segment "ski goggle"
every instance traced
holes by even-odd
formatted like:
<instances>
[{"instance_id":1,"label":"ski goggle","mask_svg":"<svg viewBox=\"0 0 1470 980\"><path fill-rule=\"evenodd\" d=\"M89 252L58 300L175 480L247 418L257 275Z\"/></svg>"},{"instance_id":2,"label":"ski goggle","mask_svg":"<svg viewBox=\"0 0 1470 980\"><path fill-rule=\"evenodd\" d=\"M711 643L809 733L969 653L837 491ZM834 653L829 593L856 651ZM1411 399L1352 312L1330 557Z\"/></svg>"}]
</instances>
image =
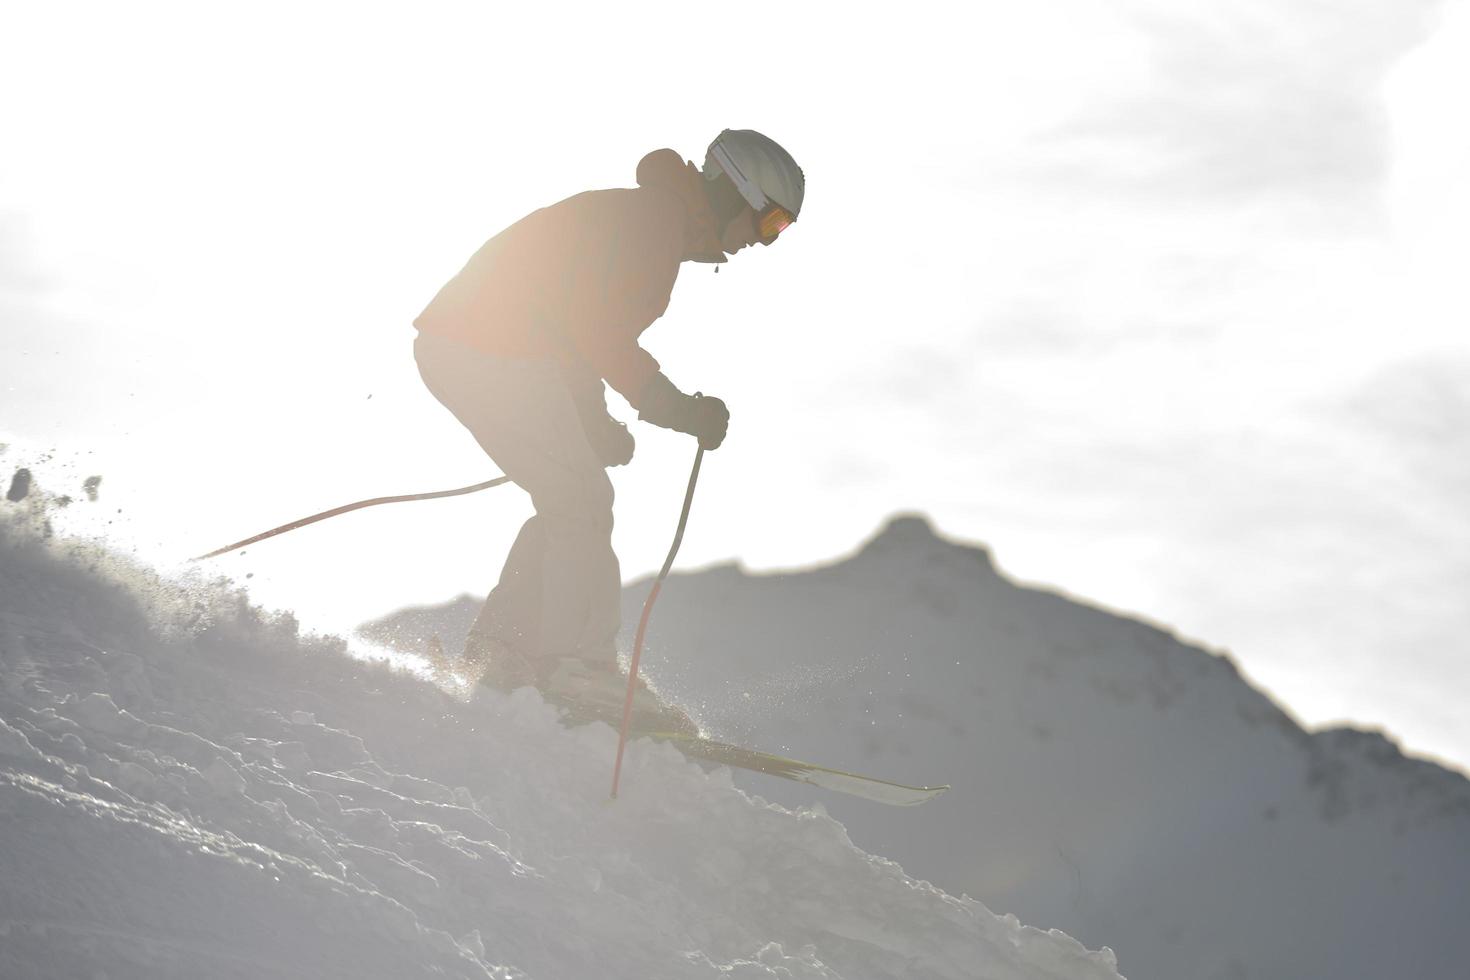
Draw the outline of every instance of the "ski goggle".
<instances>
[{"instance_id":1,"label":"ski goggle","mask_svg":"<svg viewBox=\"0 0 1470 980\"><path fill-rule=\"evenodd\" d=\"M795 216L785 208L774 202L770 202L763 211L757 212L756 227L761 244L768 245L772 242L788 227L795 221Z\"/></svg>"},{"instance_id":2,"label":"ski goggle","mask_svg":"<svg viewBox=\"0 0 1470 980\"><path fill-rule=\"evenodd\" d=\"M761 244L768 245L796 220L796 216L785 207L769 199L754 182L740 168L718 138L711 147L711 153L726 175L732 182L741 196L752 207L756 217L756 230Z\"/></svg>"}]
</instances>

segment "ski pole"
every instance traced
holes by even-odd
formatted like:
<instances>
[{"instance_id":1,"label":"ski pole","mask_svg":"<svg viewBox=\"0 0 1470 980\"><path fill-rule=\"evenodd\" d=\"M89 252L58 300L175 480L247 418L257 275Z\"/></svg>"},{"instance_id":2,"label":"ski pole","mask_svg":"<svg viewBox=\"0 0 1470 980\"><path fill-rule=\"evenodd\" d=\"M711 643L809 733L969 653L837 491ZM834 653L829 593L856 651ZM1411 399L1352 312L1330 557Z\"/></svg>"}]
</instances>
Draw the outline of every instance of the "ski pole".
<instances>
[{"instance_id":1,"label":"ski pole","mask_svg":"<svg viewBox=\"0 0 1470 980\"><path fill-rule=\"evenodd\" d=\"M424 493L372 498L344 505L303 518L198 556L189 561L200 561L221 555L286 532L351 511L382 504L447 497L472 493L508 482L509 476L502 476L488 481L456 489Z\"/></svg>"},{"instance_id":2,"label":"ski pole","mask_svg":"<svg viewBox=\"0 0 1470 980\"><path fill-rule=\"evenodd\" d=\"M704 451L702 444L696 453L677 529L671 548L644 605L636 634L634 651L631 659L628 685L623 711L611 789L611 799L617 799L621 767L629 731L633 701L638 675L639 664L647 626L652 608L659 594L662 584L670 570L682 540L690 510Z\"/></svg>"}]
</instances>

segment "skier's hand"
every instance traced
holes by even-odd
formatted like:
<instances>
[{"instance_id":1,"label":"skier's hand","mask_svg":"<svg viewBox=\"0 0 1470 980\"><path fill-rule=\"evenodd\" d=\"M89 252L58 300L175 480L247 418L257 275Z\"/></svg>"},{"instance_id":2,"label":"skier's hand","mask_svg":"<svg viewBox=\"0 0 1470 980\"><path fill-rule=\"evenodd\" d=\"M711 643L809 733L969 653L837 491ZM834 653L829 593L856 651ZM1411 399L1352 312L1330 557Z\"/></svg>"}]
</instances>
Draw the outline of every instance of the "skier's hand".
<instances>
[{"instance_id":1,"label":"skier's hand","mask_svg":"<svg viewBox=\"0 0 1470 980\"><path fill-rule=\"evenodd\" d=\"M728 428L729 413L722 399L698 395L690 396L680 391L660 372L650 382L641 395L639 418L658 426L696 436L705 450L715 450L723 442Z\"/></svg>"},{"instance_id":2,"label":"skier's hand","mask_svg":"<svg viewBox=\"0 0 1470 980\"><path fill-rule=\"evenodd\" d=\"M695 395L693 411L696 416L695 428L690 433L697 436L703 449L710 452L721 445L728 431L729 412L723 400L712 396Z\"/></svg>"},{"instance_id":3,"label":"skier's hand","mask_svg":"<svg viewBox=\"0 0 1470 980\"><path fill-rule=\"evenodd\" d=\"M631 461L635 448L635 439L625 424L608 416L602 423L587 431L588 440L599 459L605 467L614 467L624 465Z\"/></svg>"}]
</instances>

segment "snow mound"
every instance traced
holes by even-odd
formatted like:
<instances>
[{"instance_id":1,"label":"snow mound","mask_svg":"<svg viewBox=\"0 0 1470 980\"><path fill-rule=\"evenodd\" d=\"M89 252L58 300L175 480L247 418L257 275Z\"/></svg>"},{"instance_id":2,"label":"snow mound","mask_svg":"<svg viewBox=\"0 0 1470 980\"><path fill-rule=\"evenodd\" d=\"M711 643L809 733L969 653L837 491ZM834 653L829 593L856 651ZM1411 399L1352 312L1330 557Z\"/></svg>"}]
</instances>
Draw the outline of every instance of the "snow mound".
<instances>
[{"instance_id":1,"label":"snow mound","mask_svg":"<svg viewBox=\"0 0 1470 980\"><path fill-rule=\"evenodd\" d=\"M1089 980L1118 977L1111 951L1090 952L1062 933L1039 931L906 876L896 864L862 852L820 807L790 811L736 789L727 771L704 772L667 746L640 742L630 748L620 800L606 799L616 734L603 725L565 730L535 694L454 696L410 672L351 655L343 640L301 635L290 616L262 613L224 583L165 581L97 546L53 540L11 512L0 511L0 976L215 977L401 977L1042 978Z\"/></svg>"}]
</instances>

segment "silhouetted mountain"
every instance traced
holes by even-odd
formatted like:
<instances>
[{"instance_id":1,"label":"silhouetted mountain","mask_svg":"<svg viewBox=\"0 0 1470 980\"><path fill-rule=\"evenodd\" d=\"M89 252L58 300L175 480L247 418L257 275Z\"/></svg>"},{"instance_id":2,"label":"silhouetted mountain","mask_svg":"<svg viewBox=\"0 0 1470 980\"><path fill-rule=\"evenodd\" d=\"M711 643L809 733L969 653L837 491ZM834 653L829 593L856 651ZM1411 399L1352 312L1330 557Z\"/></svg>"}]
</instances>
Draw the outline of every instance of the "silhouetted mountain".
<instances>
[{"instance_id":1,"label":"silhouetted mountain","mask_svg":"<svg viewBox=\"0 0 1470 980\"><path fill-rule=\"evenodd\" d=\"M789 805L819 800L847 826L856 844L899 861L908 873L1020 917L1117 950L1121 972L1135 980L1188 977L1441 978L1463 971L1457 944L1470 898L1470 784L1462 774L1404 755L1384 735L1345 728L1310 733L1241 675L1228 657L1180 640L1165 629L1055 592L1017 584L998 572L986 549L944 540L921 518L902 515L847 559L809 570L753 575L732 564L670 577L652 618L644 663L651 679L721 737L903 781L955 785L943 799L915 811L877 807L756 776L736 777L749 791ZM436 631L456 651L479 603L464 597L440 609L404 611L364 630L409 645ZM647 582L625 589L624 623L636 624Z\"/></svg>"}]
</instances>

